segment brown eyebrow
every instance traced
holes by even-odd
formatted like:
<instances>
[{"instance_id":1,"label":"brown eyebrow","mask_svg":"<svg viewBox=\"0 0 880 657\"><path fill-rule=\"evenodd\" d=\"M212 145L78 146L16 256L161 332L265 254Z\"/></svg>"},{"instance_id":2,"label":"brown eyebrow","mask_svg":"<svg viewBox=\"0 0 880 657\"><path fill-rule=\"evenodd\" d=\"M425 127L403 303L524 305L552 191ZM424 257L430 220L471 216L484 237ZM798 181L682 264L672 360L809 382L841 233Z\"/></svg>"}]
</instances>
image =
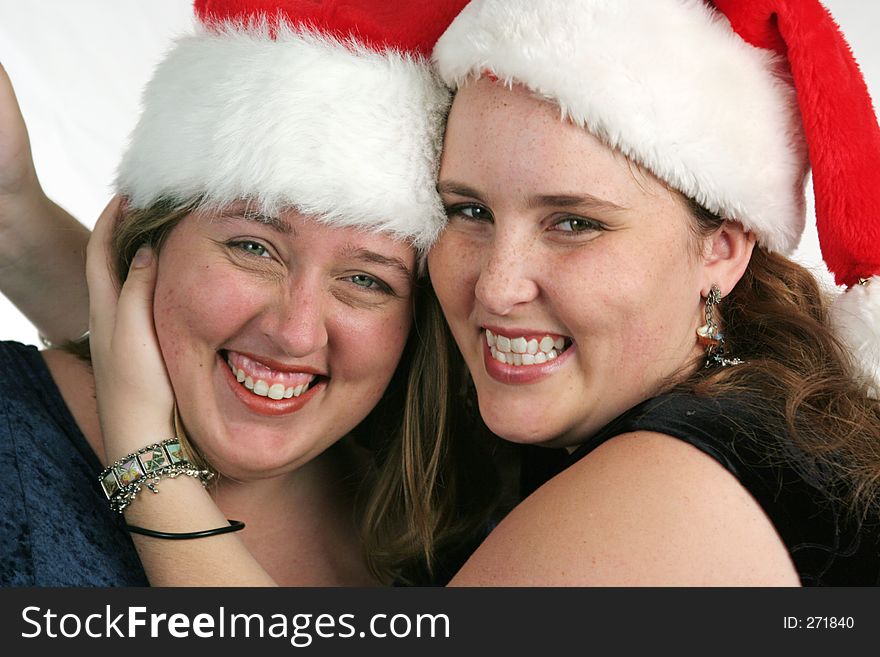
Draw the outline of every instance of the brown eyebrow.
<instances>
[{"instance_id":1,"label":"brown eyebrow","mask_svg":"<svg viewBox=\"0 0 880 657\"><path fill-rule=\"evenodd\" d=\"M549 207L572 208L580 208L610 212L621 212L627 210L627 208L601 198L588 194L580 194L576 195L566 194L551 194L549 195L538 195L529 199L527 204L529 208Z\"/></svg>"},{"instance_id":2,"label":"brown eyebrow","mask_svg":"<svg viewBox=\"0 0 880 657\"><path fill-rule=\"evenodd\" d=\"M226 219L234 219L238 218L255 222L268 227L282 234L295 234L292 228L288 222L276 216L268 215L248 207L240 207L235 206L220 211L219 216Z\"/></svg>"},{"instance_id":3,"label":"brown eyebrow","mask_svg":"<svg viewBox=\"0 0 880 657\"><path fill-rule=\"evenodd\" d=\"M413 276L411 268L406 265L401 259L394 257L389 257L364 248L351 246L346 246L342 252L344 257L352 258L366 263L375 264L385 267L393 268L401 273L408 279L412 279Z\"/></svg>"},{"instance_id":4,"label":"brown eyebrow","mask_svg":"<svg viewBox=\"0 0 880 657\"><path fill-rule=\"evenodd\" d=\"M481 195L474 189L462 183L454 181L440 181L437 185L437 191L441 194L451 194L468 197L477 198L481 198Z\"/></svg>"},{"instance_id":5,"label":"brown eyebrow","mask_svg":"<svg viewBox=\"0 0 880 657\"><path fill-rule=\"evenodd\" d=\"M627 210L627 208L589 194L550 194L546 195L537 195L528 199L527 207L531 209L543 207L577 208L610 212L621 212ZM478 191L467 185L454 181L443 181L438 183L437 189L440 194L450 194L478 199L483 197Z\"/></svg>"}]
</instances>

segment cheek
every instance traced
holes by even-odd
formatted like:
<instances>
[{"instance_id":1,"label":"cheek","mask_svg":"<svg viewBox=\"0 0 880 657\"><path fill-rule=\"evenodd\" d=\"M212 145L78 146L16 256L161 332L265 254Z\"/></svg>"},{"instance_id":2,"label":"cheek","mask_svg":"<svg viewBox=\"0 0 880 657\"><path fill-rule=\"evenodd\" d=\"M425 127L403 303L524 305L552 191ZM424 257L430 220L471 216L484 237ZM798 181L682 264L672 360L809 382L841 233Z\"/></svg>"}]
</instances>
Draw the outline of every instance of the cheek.
<instances>
[{"instance_id":1,"label":"cheek","mask_svg":"<svg viewBox=\"0 0 880 657\"><path fill-rule=\"evenodd\" d=\"M448 228L429 253L428 260L429 274L433 288L445 314L450 315L450 319L454 319L451 311L456 308L466 310L474 296L474 288L480 272L481 260L478 246L475 241L462 234L454 228Z\"/></svg>"},{"instance_id":2,"label":"cheek","mask_svg":"<svg viewBox=\"0 0 880 657\"><path fill-rule=\"evenodd\" d=\"M340 312L333 324L333 334L330 351L334 377L341 376L350 381L363 383L365 393L373 395L382 392L393 374L401 358L412 323L412 303L396 303L394 308L382 313L371 311L353 312L350 308L345 312Z\"/></svg>"},{"instance_id":3,"label":"cheek","mask_svg":"<svg viewBox=\"0 0 880 657\"><path fill-rule=\"evenodd\" d=\"M624 363L642 363L666 351L669 344L679 344L692 323L693 312L691 282L695 277L692 267L682 259L679 248L661 241L646 241L635 244L620 243L619 248L576 254L554 265L549 292L560 312L561 318L573 333L574 338L589 348L583 353L592 357L603 351L610 360L625 369Z\"/></svg>"},{"instance_id":4,"label":"cheek","mask_svg":"<svg viewBox=\"0 0 880 657\"><path fill-rule=\"evenodd\" d=\"M174 261L169 261L163 268L161 260L154 299L154 318L157 335L170 372L174 368L172 363L197 356L205 361L205 353L216 349L250 319L262 293L257 287L220 265L205 264L176 267Z\"/></svg>"}]
</instances>

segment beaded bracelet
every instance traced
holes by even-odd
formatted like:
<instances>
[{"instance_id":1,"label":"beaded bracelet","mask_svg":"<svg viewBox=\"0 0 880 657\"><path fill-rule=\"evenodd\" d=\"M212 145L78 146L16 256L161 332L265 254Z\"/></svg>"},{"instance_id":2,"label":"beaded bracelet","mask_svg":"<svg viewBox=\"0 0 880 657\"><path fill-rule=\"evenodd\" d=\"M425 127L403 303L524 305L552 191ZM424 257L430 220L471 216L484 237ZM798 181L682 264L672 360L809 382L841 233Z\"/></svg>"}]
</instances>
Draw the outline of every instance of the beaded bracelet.
<instances>
[{"instance_id":1,"label":"beaded bracelet","mask_svg":"<svg viewBox=\"0 0 880 657\"><path fill-rule=\"evenodd\" d=\"M145 447L119 459L101 472L99 481L113 511L121 512L134 501L143 486L147 487L154 493L159 493L155 483L164 478L175 478L181 475L196 477L206 486L213 475L210 471L198 469L188 461L178 438L171 438Z\"/></svg>"}]
</instances>

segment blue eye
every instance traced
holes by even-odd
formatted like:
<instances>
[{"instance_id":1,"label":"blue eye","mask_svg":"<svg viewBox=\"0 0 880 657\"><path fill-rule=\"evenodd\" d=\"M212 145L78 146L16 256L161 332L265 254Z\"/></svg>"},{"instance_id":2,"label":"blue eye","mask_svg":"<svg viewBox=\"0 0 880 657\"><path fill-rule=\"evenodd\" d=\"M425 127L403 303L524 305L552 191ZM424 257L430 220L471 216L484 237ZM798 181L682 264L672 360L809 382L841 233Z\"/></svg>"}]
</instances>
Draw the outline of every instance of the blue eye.
<instances>
[{"instance_id":1,"label":"blue eye","mask_svg":"<svg viewBox=\"0 0 880 657\"><path fill-rule=\"evenodd\" d=\"M245 253L259 257L271 257L266 247L256 241L246 240L236 241L231 243L231 246L245 252Z\"/></svg>"},{"instance_id":2,"label":"blue eye","mask_svg":"<svg viewBox=\"0 0 880 657\"><path fill-rule=\"evenodd\" d=\"M599 230L603 228L600 224L592 220L581 217L566 217L553 225L553 229L562 232L576 233Z\"/></svg>"},{"instance_id":3,"label":"blue eye","mask_svg":"<svg viewBox=\"0 0 880 657\"><path fill-rule=\"evenodd\" d=\"M488 221L492 221L493 218L491 212L486 208L482 206L474 204L457 204L446 208L446 213L449 218L460 217L470 221L477 221L481 222Z\"/></svg>"},{"instance_id":4,"label":"blue eye","mask_svg":"<svg viewBox=\"0 0 880 657\"><path fill-rule=\"evenodd\" d=\"M391 293L391 288L386 284L380 280L366 274L361 273L352 275L346 278L359 287L374 292Z\"/></svg>"}]
</instances>

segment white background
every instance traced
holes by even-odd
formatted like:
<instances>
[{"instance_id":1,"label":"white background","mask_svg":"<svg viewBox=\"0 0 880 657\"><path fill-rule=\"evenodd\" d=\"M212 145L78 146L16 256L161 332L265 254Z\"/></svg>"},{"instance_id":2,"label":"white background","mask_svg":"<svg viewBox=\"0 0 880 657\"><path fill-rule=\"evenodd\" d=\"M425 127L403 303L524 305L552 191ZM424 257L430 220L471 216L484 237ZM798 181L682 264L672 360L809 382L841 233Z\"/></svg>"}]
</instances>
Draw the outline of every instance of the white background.
<instances>
[{"instance_id":1,"label":"white background","mask_svg":"<svg viewBox=\"0 0 880 657\"><path fill-rule=\"evenodd\" d=\"M192 29L191 0L0 0L0 60L10 74L29 129L38 173L47 194L90 227L110 197L115 167L137 116L140 90L175 35ZM825 0L826 5L836 17L861 66L874 99L880 99L880 3L875 0ZM0 295L0 338L36 343L36 330ZM810 205L807 231L795 257L830 281L821 260Z\"/></svg>"}]
</instances>

